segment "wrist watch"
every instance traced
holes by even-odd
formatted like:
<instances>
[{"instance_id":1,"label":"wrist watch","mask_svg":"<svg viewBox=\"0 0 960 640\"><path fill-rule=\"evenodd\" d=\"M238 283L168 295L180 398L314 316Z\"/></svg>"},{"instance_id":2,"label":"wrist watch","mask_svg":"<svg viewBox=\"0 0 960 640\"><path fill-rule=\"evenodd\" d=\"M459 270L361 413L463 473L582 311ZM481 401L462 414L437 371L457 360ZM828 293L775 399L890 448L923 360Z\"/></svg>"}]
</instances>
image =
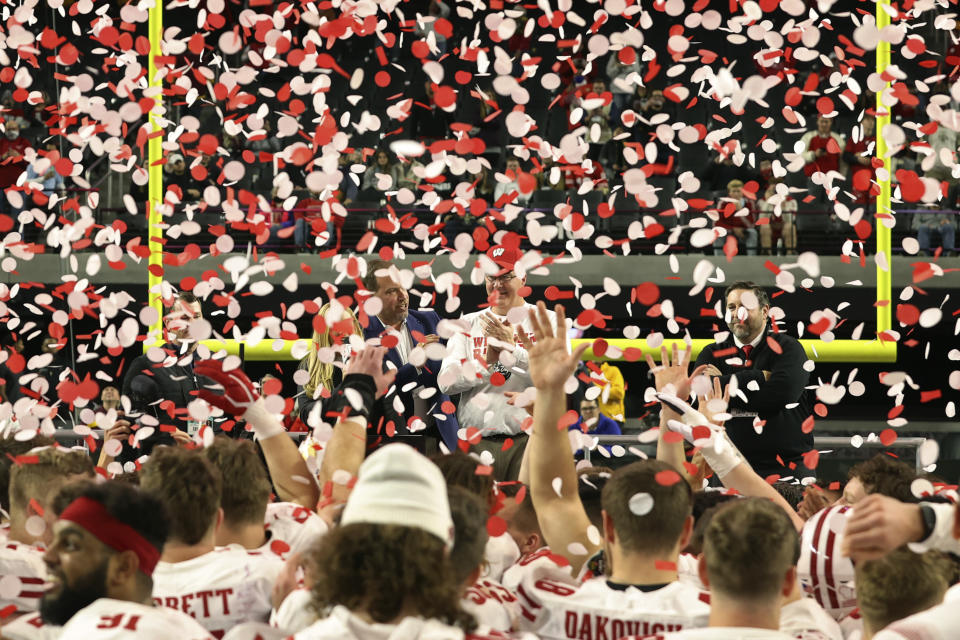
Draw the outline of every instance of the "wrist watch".
<instances>
[{"instance_id":1,"label":"wrist watch","mask_svg":"<svg viewBox=\"0 0 960 640\"><path fill-rule=\"evenodd\" d=\"M927 540L932 534L936 526L937 519L935 510L929 504L920 504L920 510L923 526L923 530L920 542Z\"/></svg>"}]
</instances>

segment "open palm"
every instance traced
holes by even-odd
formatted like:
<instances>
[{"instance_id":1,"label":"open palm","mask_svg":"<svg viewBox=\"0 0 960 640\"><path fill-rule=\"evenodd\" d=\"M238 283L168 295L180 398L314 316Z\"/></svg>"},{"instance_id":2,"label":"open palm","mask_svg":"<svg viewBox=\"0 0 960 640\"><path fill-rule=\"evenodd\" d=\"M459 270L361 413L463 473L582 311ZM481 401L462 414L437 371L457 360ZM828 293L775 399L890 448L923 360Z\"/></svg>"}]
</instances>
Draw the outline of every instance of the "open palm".
<instances>
[{"instance_id":1,"label":"open palm","mask_svg":"<svg viewBox=\"0 0 960 640\"><path fill-rule=\"evenodd\" d=\"M536 343L532 343L522 330L520 336L529 357L529 374L536 389L548 389L562 388L567 379L573 374L583 352L587 348L588 344L581 344L571 353L567 352L565 309L561 304L555 307L556 327L551 326L545 303L539 302L535 313L529 315Z\"/></svg>"}]
</instances>

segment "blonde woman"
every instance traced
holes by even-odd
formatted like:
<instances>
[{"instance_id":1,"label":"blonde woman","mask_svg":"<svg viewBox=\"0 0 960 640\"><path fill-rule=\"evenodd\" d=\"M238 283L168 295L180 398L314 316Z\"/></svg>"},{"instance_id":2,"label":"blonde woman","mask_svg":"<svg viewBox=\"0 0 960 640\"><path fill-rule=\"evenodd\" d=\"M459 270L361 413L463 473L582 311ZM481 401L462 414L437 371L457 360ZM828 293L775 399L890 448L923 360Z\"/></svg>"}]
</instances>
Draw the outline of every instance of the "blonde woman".
<instances>
[{"instance_id":1,"label":"blonde woman","mask_svg":"<svg viewBox=\"0 0 960 640\"><path fill-rule=\"evenodd\" d=\"M336 302L326 304L318 311L318 315L324 319L324 331L313 331L311 348L300 364L300 368L308 372L309 378L303 386L304 396L300 413L319 399L324 390L331 392L342 378L342 371L334 362L343 362L343 348L349 348L350 336L359 336L362 340L363 332L361 326L353 312ZM342 309L339 320L335 319L336 308ZM326 356L331 348L335 352L332 360Z\"/></svg>"},{"instance_id":2,"label":"blonde woman","mask_svg":"<svg viewBox=\"0 0 960 640\"><path fill-rule=\"evenodd\" d=\"M313 438L313 430L323 422L332 424L333 420L325 414L324 403L342 382L344 363L351 355L351 349L363 345L363 331L355 313L334 301L325 305L317 313L323 318L324 330L313 332L311 349L300 364L300 369L307 371L309 376L301 389L302 395L298 394L298 416L310 432L310 436L304 439L300 446L301 452L307 460L308 467L314 472L319 468L323 446ZM403 419L393 407L396 389L392 387L386 395L378 395L369 413L368 424L368 445L372 448L392 439L395 434L410 434Z\"/></svg>"}]
</instances>

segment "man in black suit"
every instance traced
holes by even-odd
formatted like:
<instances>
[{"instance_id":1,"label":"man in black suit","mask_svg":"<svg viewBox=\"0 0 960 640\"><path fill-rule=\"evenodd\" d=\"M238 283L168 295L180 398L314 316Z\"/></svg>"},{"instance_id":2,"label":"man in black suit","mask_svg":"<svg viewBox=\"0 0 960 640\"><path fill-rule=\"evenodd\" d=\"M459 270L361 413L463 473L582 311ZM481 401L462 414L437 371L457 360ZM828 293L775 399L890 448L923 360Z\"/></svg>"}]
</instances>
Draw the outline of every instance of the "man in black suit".
<instances>
[{"instance_id":1,"label":"man in black suit","mask_svg":"<svg viewBox=\"0 0 960 640\"><path fill-rule=\"evenodd\" d=\"M395 383L398 395L403 404L402 416L407 424L415 417L423 420L427 428L426 435L440 438L449 451L456 451L459 426L454 409L449 396L440 392L437 386L437 375L442 361L428 357L422 361L415 355L411 363L411 355L416 347L421 345L429 352L429 345L442 342L436 332L440 318L435 311L409 310L409 294L400 281L399 272L391 262L374 260L368 263L362 286L381 300L382 308L378 314L370 317L363 334L366 339L379 338L388 350L385 359L398 370Z\"/></svg>"},{"instance_id":2,"label":"man in black suit","mask_svg":"<svg viewBox=\"0 0 960 640\"><path fill-rule=\"evenodd\" d=\"M739 281L732 284L725 291L725 321L731 333L723 342L708 345L698 356L696 366L707 365L706 375L719 376L724 386L736 378L737 394L731 394L729 411L734 417L725 423L730 438L760 475L806 476L801 455L814 448L814 437L808 433L803 433L802 424L812 413L812 398L806 388L809 376L803 365L807 357L798 340L773 329L768 321L770 305L766 291L752 282Z\"/></svg>"}]
</instances>

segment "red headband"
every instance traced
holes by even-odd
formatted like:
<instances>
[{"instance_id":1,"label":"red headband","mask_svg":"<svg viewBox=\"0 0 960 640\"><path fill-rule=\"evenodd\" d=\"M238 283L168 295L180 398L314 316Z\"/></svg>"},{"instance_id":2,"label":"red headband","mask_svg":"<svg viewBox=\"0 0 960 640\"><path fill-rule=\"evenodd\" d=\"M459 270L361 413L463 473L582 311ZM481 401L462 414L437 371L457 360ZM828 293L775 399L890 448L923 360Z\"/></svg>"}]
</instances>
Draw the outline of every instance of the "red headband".
<instances>
[{"instance_id":1,"label":"red headband","mask_svg":"<svg viewBox=\"0 0 960 640\"><path fill-rule=\"evenodd\" d=\"M86 497L81 497L74 500L61 514L59 519L71 522L81 526L107 546L117 551L132 551L138 556L140 568L147 576L151 576L160 557L160 551L133 528L110 515L101 503Z\"/></svg>"}]
</instances>

